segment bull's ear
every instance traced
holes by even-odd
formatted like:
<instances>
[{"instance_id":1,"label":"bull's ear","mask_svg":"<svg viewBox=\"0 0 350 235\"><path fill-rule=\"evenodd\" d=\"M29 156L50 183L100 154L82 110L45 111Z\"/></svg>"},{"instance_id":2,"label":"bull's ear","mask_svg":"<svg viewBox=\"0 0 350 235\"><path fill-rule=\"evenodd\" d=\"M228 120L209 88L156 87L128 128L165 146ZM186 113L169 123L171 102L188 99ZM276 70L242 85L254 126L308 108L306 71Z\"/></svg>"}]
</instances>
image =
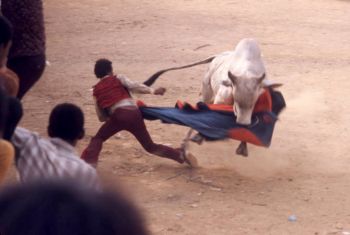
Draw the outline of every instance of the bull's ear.
<instances>
[{"instance_id":1,"label":"bull's ear","mask_svg":"<svg viewBox=\"0 0 350 235\"><path fill-rule=\"evenodd\" d=\"M228 72L228 76L232 83L232 84L236 85L234 84L237 84L237 77L233 75L229 70Z\"/></svg>"},{"instance_id":2,"label":"bull's ear","mask_svg":"<svg viewBox=\"0 0 350 235\"><path fill-rule=\"evenodd\" d=\"M265 72L259 79L258 77L258 82L259 84L263 82L261 81L263 81L265 77Z\"/></svg>"}]
</instances>

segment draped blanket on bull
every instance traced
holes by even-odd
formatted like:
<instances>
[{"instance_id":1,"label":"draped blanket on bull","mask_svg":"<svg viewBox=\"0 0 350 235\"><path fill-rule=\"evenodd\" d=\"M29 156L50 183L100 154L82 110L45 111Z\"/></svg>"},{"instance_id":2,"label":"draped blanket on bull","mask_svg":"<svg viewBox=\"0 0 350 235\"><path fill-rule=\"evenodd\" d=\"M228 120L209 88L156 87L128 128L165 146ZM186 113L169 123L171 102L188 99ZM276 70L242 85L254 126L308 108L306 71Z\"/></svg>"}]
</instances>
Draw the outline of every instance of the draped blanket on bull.
<instances>
[{"instance_id":1,"label":"draped blanket on bull","mask_svg":"<svg viewBox=\"0 0 350 235\"><path fill-rule=\"evenodd\" d=\"M174 108L156 107L149 107L139 102L139 106L144 118L148 120L156 120L158 119L165 123L181 125L191 127L197 131L208 140L220 140L230 138L246 142L260 146L268 147L270 145L277 116L285 106L285 102L281 93L267 88L264 93L259 98L254 109L251 126L244 126L236 123L235 117L233 111L232 105L208 105L201 102L194 106L187 103L178 102Z\"/></svg>"}]
</instances>

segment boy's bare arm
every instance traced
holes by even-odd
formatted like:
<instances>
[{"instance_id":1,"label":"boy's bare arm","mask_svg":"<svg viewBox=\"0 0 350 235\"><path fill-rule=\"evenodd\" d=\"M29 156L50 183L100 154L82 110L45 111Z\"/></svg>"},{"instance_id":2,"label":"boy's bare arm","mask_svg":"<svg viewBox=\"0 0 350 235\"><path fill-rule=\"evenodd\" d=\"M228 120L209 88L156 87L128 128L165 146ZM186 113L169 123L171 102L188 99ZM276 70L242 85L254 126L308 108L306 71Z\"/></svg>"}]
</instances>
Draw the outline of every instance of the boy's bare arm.
<instances>
[{"instance_id":1,"label":"boy's bare arm","mask_svg":"<svg viewBox=\"0 0 350 235\"><path fill-rule=\"evenodd\" d=\"M155 94L155 89L147 86L143 84L133 81L127 78L126 76L122 75L118 75L117 77L120 81L129 91L134 93L149 94Z\"/></svg>"},{"instance_id":2,"label":"boy's bare arm","mask_svg":"<svg viewBox=\"0 0 350 235\"><path fill-rule=\"evenodd\" d=\"M118 79L120 80L122 84L132 92L137 93L146 94L163 95L166 91L166 89L162 87L156 88L156 89L149 87L145 85L131 80L126 77L127 76L122 75L118 75Z\"/></svg>"}]
</instances>

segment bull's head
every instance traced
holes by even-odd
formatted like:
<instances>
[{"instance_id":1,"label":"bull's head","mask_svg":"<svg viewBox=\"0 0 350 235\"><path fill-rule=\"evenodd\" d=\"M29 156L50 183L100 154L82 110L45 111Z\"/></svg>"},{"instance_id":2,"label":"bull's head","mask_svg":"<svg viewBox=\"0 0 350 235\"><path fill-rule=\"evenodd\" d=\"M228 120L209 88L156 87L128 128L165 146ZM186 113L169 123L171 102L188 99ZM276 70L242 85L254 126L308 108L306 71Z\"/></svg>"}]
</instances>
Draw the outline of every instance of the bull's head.
<instances>
[{"instance_id":1,"label":"bull's head","mask_svg":"<svg viewBox=\"0 0 350 235\"><path fill-rule=\"evenodd\" d=\"M228 76L231 81L233 85L233 90L234 106L233 108L237 118L236 122L243 125L251 125L252 114L256 103L260 95L263 91L263 86L262 82L265 77L265 73L261 77L255 78L244 78L234 76L229 70Z\"/></svg>"}]
</instances>

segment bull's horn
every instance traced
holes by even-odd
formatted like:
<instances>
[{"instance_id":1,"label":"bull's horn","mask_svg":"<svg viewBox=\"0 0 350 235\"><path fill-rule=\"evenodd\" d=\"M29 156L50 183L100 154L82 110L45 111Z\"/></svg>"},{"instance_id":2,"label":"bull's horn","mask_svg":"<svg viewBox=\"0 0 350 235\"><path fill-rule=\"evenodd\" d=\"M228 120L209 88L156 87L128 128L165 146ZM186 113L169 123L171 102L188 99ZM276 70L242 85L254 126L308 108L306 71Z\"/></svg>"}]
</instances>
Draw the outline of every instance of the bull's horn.
<instances>
[{"instance_id":1,"label":"bull's horn","mask_svg":"<svg viewBox=\"0 0 350 235\"><path fill-rule=\"evenodd\" d=\"M265 72L259 79L258 77L258 83L260 83L264 80L265 76Z\"/></svg>"}]
</instances>

